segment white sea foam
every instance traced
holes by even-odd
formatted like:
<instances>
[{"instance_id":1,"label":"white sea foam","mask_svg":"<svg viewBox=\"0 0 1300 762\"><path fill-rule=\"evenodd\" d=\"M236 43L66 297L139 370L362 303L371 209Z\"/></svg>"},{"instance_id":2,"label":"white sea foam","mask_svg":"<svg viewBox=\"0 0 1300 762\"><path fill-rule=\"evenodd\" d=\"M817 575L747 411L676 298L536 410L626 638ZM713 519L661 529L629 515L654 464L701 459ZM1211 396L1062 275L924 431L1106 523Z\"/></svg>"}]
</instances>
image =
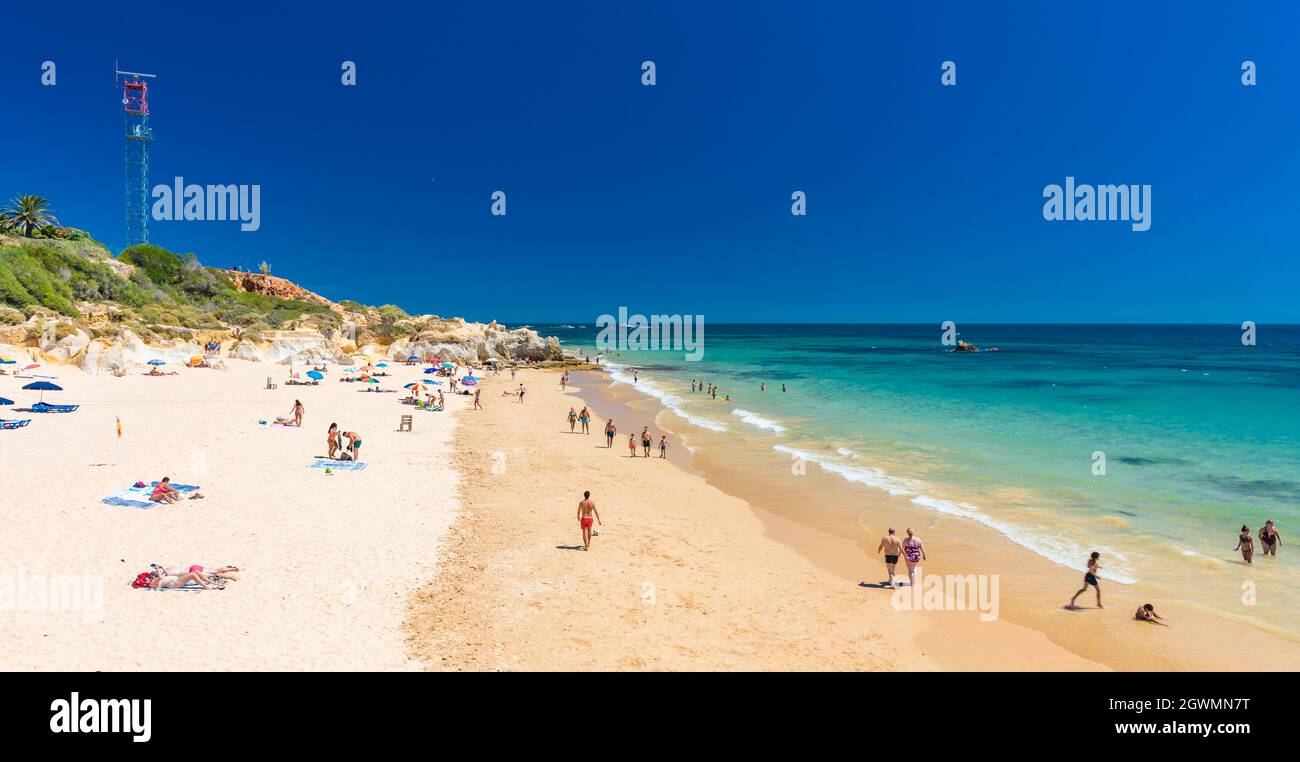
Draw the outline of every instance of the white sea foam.
<instances>
[{"instance_id":1,"label":"white sea foam","mask_svg":"<svg viewBox=\"0 0 1300 762\"><path fill-rule=\"evenodd\" d=\"M1105 547L1086 548L1064 538L1030 530L990 516L978 507L965 502L954 502L918 494L911 502L946 514L953 515L975 521L995 530L1012 541L1055 563L1070 568L1078 568L1081 573L1091 550L1096 550L1102 554L1105 579L1124 584L1136 583L1136 579L1121 570L1129 567L1127 559L1123 554Z\"/></svg>"},{"instance_id":2,"label":"white sea foam","mask_svg":"<svg viewBox=\"0 0 1300 762\"><path fill-rule=\"evenodd\" d=\"M1130 566L1123 554L1105 547L1085 548L1060 536L1037 532L991 516L976 506L966 502L955 502L926 495L927 485L919 481L891 476L880 469L859 464L848 465L831 456L778 444L773 449L816 464L825 471L837 474L849 481L883 490L892 496L912 496L911 503L977 522L993 529L1014 542L1055 563L1072 568L1081 566L1091 550L1098 550L1106 561L1105 578L1122 584L1133 584L1136 580L1124 571Z\"/></svg>"},{"instance_id":3,"label":"white sea foam","mask_svg":"<svg viewBox=\"0 0 1300 762\"><path fill-rule=\"evenodd\" d=\"M730 412L739 418L744 422L750 425L778 433L784 432L786 427L776 422L753 413L742 409L734 409Z\"/></svg>"},{"instance_id":4,"label":"white sea foam","mask_svg":"<svg viewBox=\"0 0 1300 762\"><path fill-rule=\"evenodd\" d=\"M853 459L856 459L860 456L856 452L852 450L847 448L839 447L837 449L837 453L843 456Z\"/></svg>"},{"instance_id":5,"label":"white sea foam","mask_svg":"<svg viewBox=\"0 0 1300 762\"><path fill-rule=\"evenodd\" d=\"M848 465L830 456L806 450L798 449L779 444L772 449L803 460L815 463L824 470L837 474L850 481L862 484L886 491L891 495L905 495L918 493L922 486L919 482L890 476L880 469L861 465Z\"/></svg>"},{"instance_id":6,"label":"white sea foam","mask_svg":"<svg viewBox=\"0 0 1300 762\"><path fill-rule=\"evenodd\" d=\"M684 408L683 398L665 391L657 386L653 381L645 378L634 379L630 366L608 361L603 366L608 370L611 380L632 386L639 391L657 399L668 409L691 424L717 432L724 432L728 429L723 423L691 413Z\"/></svg>"}]
</instances>

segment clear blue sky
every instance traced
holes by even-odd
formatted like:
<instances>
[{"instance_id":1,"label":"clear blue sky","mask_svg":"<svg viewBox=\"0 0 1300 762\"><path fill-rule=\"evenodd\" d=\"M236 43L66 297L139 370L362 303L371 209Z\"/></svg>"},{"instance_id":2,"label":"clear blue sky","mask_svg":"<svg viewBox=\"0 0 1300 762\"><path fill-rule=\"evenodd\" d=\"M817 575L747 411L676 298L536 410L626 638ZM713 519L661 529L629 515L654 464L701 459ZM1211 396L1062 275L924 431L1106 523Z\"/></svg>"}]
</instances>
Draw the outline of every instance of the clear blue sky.
<instances>
[{"instance_id":1,"label":"clear blue sky","mask_svg":"<svg viewBox=\"0 0 1300 762\"><path fill-rule=\"evenodd\" d=\"M991 4L839 2L656 2L386 3L216 3L195 11L181 3L20 3L6 10L0 110L0 196L31 192L49 197L64 224L86 228L117 250L124 244L122 115L111 67L154 72L152 182L245 183L262 185L262 230L243 234L235 223L151 222L152 241L215 265L272 263L273 271L329 296L477 319L591 321L602 312L694 313L715 321L1299 322L1300 14L1293 3L1120 2ZM1138 234L1122 223L1047 223L1042 216L1042 188L1071 174L1081 182L1152 184L1152 229ZM940 63L958 62L958 87L940 87ZM658 65L658 85L642 87L640 63L650 58ZM1258 62L1258 87L1239 84L1244 59ZM508 193L508 216L490 216L490 193ZM339 84L344 59L358 63L358 87ZM808 193L807 217L788 213L794 189ZM59 66L56 87L40 86L42 60Z\"/></svg>"}]
</instances>

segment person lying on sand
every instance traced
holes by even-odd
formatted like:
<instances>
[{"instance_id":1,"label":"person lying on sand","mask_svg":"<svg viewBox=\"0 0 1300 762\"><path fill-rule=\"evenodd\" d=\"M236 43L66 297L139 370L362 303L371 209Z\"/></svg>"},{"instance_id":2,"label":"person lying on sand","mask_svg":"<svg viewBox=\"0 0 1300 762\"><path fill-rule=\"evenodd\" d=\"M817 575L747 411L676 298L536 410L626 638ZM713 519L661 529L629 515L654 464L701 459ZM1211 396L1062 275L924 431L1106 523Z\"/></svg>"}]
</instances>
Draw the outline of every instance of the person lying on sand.
<instances>
[{"instance_id":1,"label":"person lying on sand","mask_svg":"<svg viewBox=\"0 0 1300 762\"><path fill-rule=\"evenodd\" d=\"M161 376L174 376L179 374L174 371L166 373L160 372L157 367L152 367L150 371L145 375L158 377Z\"/></svg>"},{"instance_id":2,"label":"person lying on sand","mask_svg":"<svg viewBox=\"0 0 1300 762\"><path fill-rule=\"evenodd\" d=\"M154 589L163 588L179 588L192 583L198 584L203 589L224 589L222 585L215 584L200 572L189 572L179 575L168 575L160 574L156 568L151 576L149 587Z\"/></svg>"},{"instance_id":3,"label":"person lying on sand","mask_svg":"<svg viewBox=\"0 0 1300 762\"><path fill-rule=\"evenodd\" d=\"M1155 611L1152 604L1146 603L1139 607L1135 613L1135 619L1165 626L1169 626Z\"/></svg>"},{"instance_id":4,"label":"person lying on sand","mask_svg":"<svg viewBox=\"0 0 1300 762\"><path fill-rule=\"evenodd\" d=\"M164 575L179 576L189 573L200 574L205 580L209 578L237 580L233 573L240 571L239 567L224 565L213 570L207 570L201 565L179 566L164 567L152 565Z\"/></svg>"}]
</instances>

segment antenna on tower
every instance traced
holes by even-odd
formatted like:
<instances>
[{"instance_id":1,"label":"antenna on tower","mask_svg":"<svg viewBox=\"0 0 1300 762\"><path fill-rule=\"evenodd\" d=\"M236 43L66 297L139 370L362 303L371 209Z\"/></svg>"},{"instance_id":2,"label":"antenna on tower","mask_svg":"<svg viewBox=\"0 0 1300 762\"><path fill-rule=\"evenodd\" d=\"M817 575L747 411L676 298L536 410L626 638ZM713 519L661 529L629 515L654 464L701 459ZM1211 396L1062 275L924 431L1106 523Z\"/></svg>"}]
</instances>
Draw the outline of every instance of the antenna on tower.
<instances>
[{"instance_id":1,"label":"antenna on tower","mask_svg":"<svg viewBox=\"0 0 1300 762\"><path fill-rule=\"evenodd\" d=\"M148 242L148 206L149 192L148 183L150 148L152 133L149 123L148 79L155 79L157 75L120 70L115 59L115 85L120 84L125 118L125 216L127 247Z\"/></svg>"}]
</instances>

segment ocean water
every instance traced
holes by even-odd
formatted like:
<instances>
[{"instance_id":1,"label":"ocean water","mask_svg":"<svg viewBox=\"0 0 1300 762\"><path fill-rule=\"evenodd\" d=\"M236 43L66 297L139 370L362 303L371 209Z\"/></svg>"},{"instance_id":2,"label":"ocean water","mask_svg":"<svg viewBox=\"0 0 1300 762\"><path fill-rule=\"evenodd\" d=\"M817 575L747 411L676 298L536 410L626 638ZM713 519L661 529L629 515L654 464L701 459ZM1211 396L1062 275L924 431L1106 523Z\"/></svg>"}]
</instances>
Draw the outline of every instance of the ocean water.
<instances>
[{"instance_id":1,"label":"ocean water","mask_svg":"<svg viewBox=\"0 0 1300 762\"><path fill-rule=\"evenodd\" d=\"M990 351L958 354L942 344L939 325L708 325L702 360L688 363L682 351L621 351L604 358L615 379L630 384L633 367L639 373L638 391L657 397L680 418L688 447L725 439L729 446L766 448L931 510L981 523L1056 563L1078 569L1090 549L1104 552L1108 579L1128 585L1156 579L1165 584L1233 568L1235 537L1243 522L1255 531L1270 518L1289 541L1300 519L1300 326L1259 325L1256 346L1244 346L1238 325L960 325L960 337ZM1300 600L1291 589L1299 569L1286 546L1277 562L1255 563L1263 585L1273 583L1295 608L1248 613L1288 632L1299 632ZM576 351L595 356L595 326L534 325ZM720 386L718 401L690 391L692 378Z\"/></svg>"}]
</instances>

